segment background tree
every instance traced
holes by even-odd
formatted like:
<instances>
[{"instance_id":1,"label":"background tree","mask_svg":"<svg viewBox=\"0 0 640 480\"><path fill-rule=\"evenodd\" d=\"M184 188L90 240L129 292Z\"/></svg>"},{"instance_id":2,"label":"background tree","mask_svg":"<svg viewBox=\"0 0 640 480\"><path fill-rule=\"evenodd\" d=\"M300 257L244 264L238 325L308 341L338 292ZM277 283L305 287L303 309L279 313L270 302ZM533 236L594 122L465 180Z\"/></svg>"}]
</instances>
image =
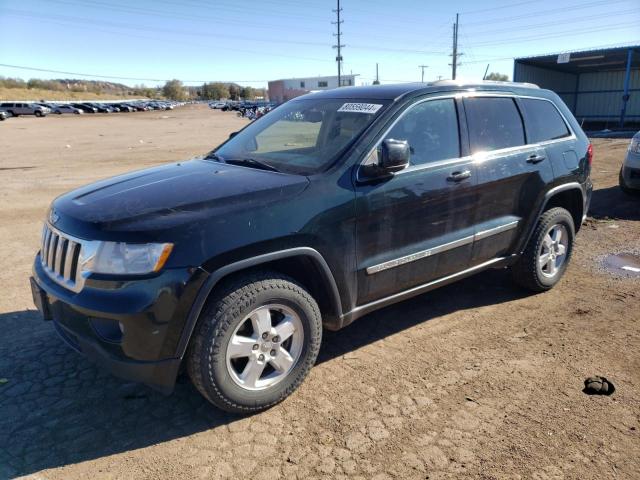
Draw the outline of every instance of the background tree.
<instances>
[{"instance_id":1,"label":"background tree","mask_svg":"<svg viewBox=\"0 0 640 480\"><path fill-rule=\"evenodd\" d=\"M166 82L163 88L163 93L165 97L174 100L186 100L187 95L182 82L179 80L175 79Z\"/></svg>"},{"instance_id":2,"label":"background tree","mask_svg":"<svg viewBox=\"0 0 640 480\"><path fill-rule=\"evenodd\" d=\"M485 78L485 80L500 81L508 81L509 79L508 75L499 73L497 72L490 72Z\"/></svg>"},{"instance_id":3,"label":"background tree","mask_svg":"<svg viewBox=\"0 0 640 480\"><path fill-rule=\"evenodd\" d=\"M212 82L206 83L202 86L202 98L209 100L217 100L227 98L229 98L230 94L229 88L225 84L217 82Z\"/></svg>"},{"instance_id":4,"label":"background tree","mask_svg":"<svg viewBox=\"0 0 640 480\"><path fill-rule=\"evenodd\" d=\"M255 97L255 92L253 88L251 87L242 87L240 92L240 96L245 100L253 100Z\"/></svg>"},{"instance_id":5,"label":"background tree","mask_svg":"<svg viewBox=\"0 0 640 480\"><path fill-rule=\"evenodd\" d=\"M132 95L144 97L149 98L156 98L158 95L158 90L154 88L147 87L143 84L137 84L133 89Z\"/></svg>"},{"instance_id":6,"label":"background tree","mask_svg":"<svg viewBox=\"0 0 640 480\"><path fill-rule=\"evenodd\" d=\"M229 95L230 99L236 101L239 99L240 95L240 89L237 85L233 84L230 84L228 88L229 90Z\"/></svg>"}]
</instances>

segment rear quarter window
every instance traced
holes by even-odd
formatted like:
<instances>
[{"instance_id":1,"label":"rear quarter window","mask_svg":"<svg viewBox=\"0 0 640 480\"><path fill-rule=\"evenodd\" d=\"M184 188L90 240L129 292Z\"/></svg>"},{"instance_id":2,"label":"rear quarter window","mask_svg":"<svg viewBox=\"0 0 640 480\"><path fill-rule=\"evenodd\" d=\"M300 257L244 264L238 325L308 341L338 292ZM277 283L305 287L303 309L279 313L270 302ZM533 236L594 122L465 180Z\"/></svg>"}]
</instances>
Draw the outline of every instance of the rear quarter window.
<instances>
[{"instance_id":1,"label":"rear quarter window","mask_svg":"<svg viewBox=\"0 0 640 480\"><path fill-rule=\"evenodd\" d=\"M522 98L521 100L525 114L529 136L529 143L537 143L547 141L561 139L570 136L570 132L564 120L552 102L546 100Z\"/></svg>"},{"instance_id":2,"label":"rear quarter window","mask_svg":"<svg viewBox=\"0 0 640 480\"><path fill-rule=\"evenodd\" d=\"M513 98L506 97L471 97L464 100L467 119L472 153L520 146L525 144L525 134L521 116Z\"/></svg>"}]
</instances>

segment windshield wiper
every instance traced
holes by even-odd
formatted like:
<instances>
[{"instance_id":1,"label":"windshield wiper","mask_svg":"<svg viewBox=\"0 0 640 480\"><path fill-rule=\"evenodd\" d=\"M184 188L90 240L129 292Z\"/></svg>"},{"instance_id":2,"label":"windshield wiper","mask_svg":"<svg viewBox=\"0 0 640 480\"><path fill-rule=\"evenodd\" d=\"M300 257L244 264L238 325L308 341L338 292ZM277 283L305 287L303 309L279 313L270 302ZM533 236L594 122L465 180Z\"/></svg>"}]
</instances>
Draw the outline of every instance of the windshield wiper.
<instances>
[{"instance_id":1,"label":"windshield wiper","mask_svg":"<svg viewBox=\"0 0 640 480\"><path fill-rule=\"evenodd\" d=\"M214 152L210 152L203 158L206 160L212 160L220 162L221 162L225 161L219 155Z\"/></svg>"},{"instance_id":2,"label":"windshield wiper","mask_svg":"<svg viewBox=\"0 0 640 480\"><path fill-rule=\"evenodd\" d=\"M233 164L244 165L255 167L270 171L279 172L279 170L273 166L265 162L253 158L247 157L248 158L231 159L225 160L225 163Z\"/></svg>"}]
</instances>

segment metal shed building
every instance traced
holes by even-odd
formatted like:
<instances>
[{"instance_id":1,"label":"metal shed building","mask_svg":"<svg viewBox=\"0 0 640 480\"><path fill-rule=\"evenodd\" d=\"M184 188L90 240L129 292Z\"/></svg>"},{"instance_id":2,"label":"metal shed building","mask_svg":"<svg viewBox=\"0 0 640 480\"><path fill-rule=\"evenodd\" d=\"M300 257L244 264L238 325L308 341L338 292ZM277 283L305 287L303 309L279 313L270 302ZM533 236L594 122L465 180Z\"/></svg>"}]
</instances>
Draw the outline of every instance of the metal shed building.
<instances>
[{"instance_id":1,"label":"metal shed building","mask_svg":"<svg viewBox=\"0 0 640 480\"><path fill-rule=\"evenodd\" d=\"M640 124L640 46L630 46L520 58L515 59L513 81L535 83L541 87L552 90L559 94L580 122L585 124L622 127Z\"/></svg>"}]
</instances>

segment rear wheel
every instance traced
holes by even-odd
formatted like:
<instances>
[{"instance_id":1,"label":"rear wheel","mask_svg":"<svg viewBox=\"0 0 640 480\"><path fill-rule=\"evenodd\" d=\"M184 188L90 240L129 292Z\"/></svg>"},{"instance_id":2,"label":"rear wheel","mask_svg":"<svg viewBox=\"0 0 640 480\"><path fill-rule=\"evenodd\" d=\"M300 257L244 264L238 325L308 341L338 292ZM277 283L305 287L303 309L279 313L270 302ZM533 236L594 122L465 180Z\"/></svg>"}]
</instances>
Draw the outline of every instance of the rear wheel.
<instances>
[{"instance_id":1,"label":"rear wheel","mask_svg":"<svg viewBox=\"0 0 640 480\"><path fill-rule=\"evenodd\" d=\"M565 208L557 207L544 212L540 218L525 250L517 263L512 266L512 275L515 282L524 287L537 293L551 289L560 280L568 265L572 251L575 232L575 228L572 216Z\"/></svg>"},{"instance_id":2,"label":"rear wheel","mask_svg":"<svg viewBox=\"0 0 640 480\"><path fill-rule=\"evenodd\" d=\"M627 186L624 180L623 169L621 168L619 175L619 184L620 188L623 192L624 193L631 196L640 196L640 190L636 189L633 189Z\"/></svg>"},{"instance_id":3,"label":"rear wheel","mask_svg":"<svg viewBox=\"0 0 640 480\"><path fill-rule=\"evenodd\" d=\"M187 360L187 370L195 386L205 398L218 407L231 412L253 412L267 408L283 400L299 386L315 362L320 346L322 329L320 312L316 302L307 291L290 278L275 272L265 272L250 275L229 285L209 302L202 313L192 339Z\"/></svg>"}]
</instances>

